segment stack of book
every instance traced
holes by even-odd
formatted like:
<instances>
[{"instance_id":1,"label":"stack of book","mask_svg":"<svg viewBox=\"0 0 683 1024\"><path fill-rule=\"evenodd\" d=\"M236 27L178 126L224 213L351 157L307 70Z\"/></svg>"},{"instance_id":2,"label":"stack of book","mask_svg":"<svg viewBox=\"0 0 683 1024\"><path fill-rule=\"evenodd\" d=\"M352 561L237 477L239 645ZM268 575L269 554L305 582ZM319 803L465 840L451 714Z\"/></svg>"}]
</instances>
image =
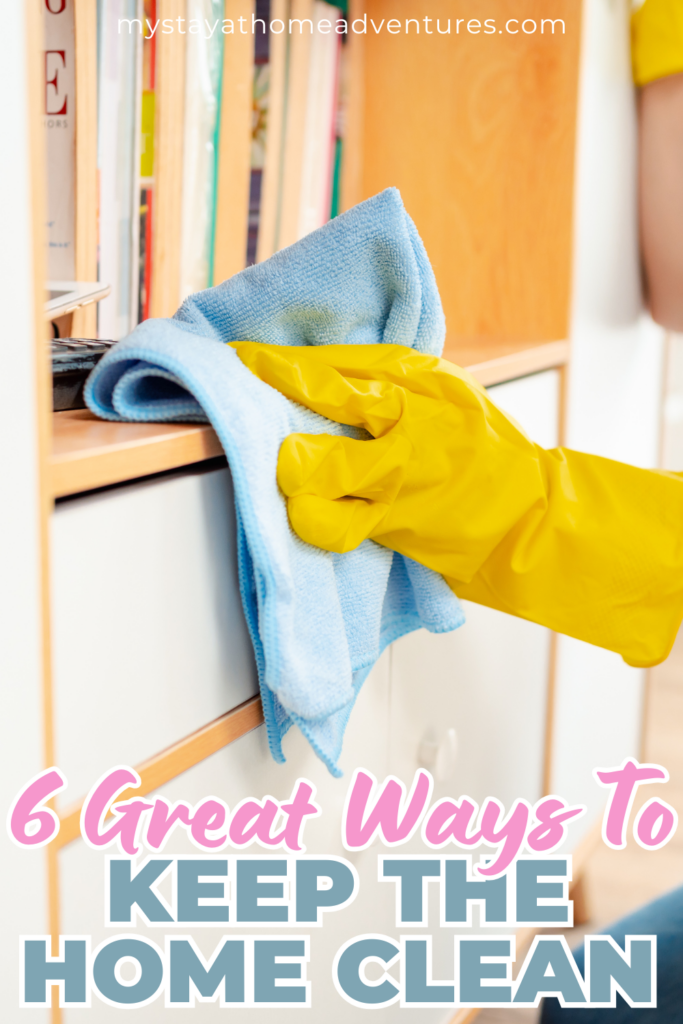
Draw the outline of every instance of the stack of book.
<instances>
[{"instance_id":1,"label":"stack of book","mask_svg":"<svg viewBox=\"0 0 683 1024\"><path fill-rule=\"evenodd\" d=\"M111 294L98 305L98 336L119 339L146 317L171 312L186 296L270 255L319 227L339 212L339 181L343 150L342 68L345 36L343 4L306 0L97 0L96 81L76 77L77 47L90 44L78 25L79 7L74 0L51 0L45 8L49 274L52 279L75 279L77 174L79 148L87 142L78 136L74 111L89 87L97 97L97 259L99 279L111 285ZM169 72L171 46L175 63ZM245 175L237 166L245 158Z\"/></svg>"}]
</instances>

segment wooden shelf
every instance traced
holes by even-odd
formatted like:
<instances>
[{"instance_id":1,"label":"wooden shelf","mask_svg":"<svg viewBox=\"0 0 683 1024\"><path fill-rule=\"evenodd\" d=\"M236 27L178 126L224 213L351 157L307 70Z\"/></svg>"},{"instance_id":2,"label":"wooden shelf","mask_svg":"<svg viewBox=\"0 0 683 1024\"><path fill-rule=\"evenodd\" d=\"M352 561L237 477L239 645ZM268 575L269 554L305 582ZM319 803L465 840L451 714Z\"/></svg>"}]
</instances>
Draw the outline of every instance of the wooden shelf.
<instances>
[{"instance_id":1,"label":"wooden shelf","mask_svg":"<svg viewBox=\"0 0 683 1024\"><path fill-rule=\"evenodd\" d=\"M215 432L208 425L149 423L116 423L100 420L86 409L54 413L53 421L53 450L49 465L49 483L53 499L189 465L222 455L223 451Z\"/></svg>"},{"instance_id":2,"label":"wooden shelf","mask_svg":"<svg viewBox=\"0 0 683 1024\"><path fill-rule=\"evenodd\" d=\"M482 384L487 387L541 371L566 365L569 361L570 345L569 341L559 341L530 344L526 342L517 343L476 339L447 339L443 357L466 369Z\"/></svg>"},{"instance_id":3,"label":"wooden shelf","mask_svg":"<svg viewBox=\"0 0 683 1024\"><path fill-rule=\"evenodd\" d=\"M53 498L63 497L197 463L224 454L214 430L206 425L149 423L114 423L98 419L85 409L55 413L53 419L53 447L49 467L49 486ZM569 343L561 341L532 345L528 343L490 342L462 339L447 343L444 356L469 370L483 385L488 386L565 364L569 356Z\"/></svg>"}]
</instances>

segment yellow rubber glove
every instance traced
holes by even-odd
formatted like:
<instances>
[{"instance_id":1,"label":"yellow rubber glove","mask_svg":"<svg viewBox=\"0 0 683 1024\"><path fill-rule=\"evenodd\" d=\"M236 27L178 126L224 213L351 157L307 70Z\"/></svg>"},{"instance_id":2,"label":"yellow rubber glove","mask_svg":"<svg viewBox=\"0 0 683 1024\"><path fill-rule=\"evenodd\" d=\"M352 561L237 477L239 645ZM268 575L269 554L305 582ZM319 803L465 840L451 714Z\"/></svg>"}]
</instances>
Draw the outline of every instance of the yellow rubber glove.
<instances>
[{"instance_id":1,"label":"yellow rubber glove","mask_svg":"<svg viewBox=\"0 0 683 1024\"><path fill-rule=\"evenodd\" d=\"M441 573L458 596L513 614L621 654L630 665L649 666L666 658L683 616L683 480L678 474L646 470L565 449L544 450L532 442L513 419L497 408L472 376L451 363L394 345L285 347L238 342L232 344L242 361L261 379L291 399L335 421L365 428L374 439L358 440L328 435L291 434L281 445L277 481L287 497L291 526L303 540L330 551L349 552L368 537Z\"/></svg>"}]
</instances>

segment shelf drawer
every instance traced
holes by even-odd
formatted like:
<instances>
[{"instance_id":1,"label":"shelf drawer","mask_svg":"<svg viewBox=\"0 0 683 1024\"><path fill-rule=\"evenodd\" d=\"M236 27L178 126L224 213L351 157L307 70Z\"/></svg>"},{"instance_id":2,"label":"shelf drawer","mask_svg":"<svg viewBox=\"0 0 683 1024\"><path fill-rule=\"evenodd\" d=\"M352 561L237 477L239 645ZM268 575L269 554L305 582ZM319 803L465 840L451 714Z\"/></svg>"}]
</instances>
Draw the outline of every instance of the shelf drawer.
<instances>
[{"instance_id":1,"label":"shelf drawer","mask_svg":"<svg viewBox=\"0 0 683 1024\"><path fill-rule=\"evenodd\" d=\"M233 492L228 469L193 472L127 486L57 504L52 523L52 581L56 746L57 760L69 780L68 803L87 790L105 769L124 762L134 766L259 692L257 674L238 589Z\"/></svg>"}]
</instances>

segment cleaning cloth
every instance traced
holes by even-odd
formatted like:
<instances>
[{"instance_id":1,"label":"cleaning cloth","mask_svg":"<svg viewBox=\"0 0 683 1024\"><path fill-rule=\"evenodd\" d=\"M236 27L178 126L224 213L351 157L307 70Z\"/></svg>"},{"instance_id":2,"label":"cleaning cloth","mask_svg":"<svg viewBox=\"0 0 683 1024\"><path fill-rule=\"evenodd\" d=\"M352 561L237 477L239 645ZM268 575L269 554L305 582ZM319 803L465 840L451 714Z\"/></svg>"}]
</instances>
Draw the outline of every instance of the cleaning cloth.
<instances>
[{"instance_id":1,"label":"cleaning cloth","mask_svg":"<svg viewBox=\"0 0 683 1024\"><path fill-rule=\"evenodd\" d=\"M422 626L435 633L454 630L465 620L458 600L440 575L369 540L345 555L326 552L300 541L289 525L284 497L275 483L278 453L284 438L294 432L340 434L359 439L369 437L362 429L337 424L293 402L252 374L226 343L243 340L284 345L395 343L439 355L446 328L434 276L421 241L394 188L361 204L267 261L187 299L172 319L146 320L101 360L86 384L85 397L90 410L108 420L211 422L229 461L236 500L240 591L255 653L270 749L276 761L283 762L282 737L295 722L333 774L337 775L344 731L358 691L383 649L396 638Z\"/></svg>"}]
</instances>

